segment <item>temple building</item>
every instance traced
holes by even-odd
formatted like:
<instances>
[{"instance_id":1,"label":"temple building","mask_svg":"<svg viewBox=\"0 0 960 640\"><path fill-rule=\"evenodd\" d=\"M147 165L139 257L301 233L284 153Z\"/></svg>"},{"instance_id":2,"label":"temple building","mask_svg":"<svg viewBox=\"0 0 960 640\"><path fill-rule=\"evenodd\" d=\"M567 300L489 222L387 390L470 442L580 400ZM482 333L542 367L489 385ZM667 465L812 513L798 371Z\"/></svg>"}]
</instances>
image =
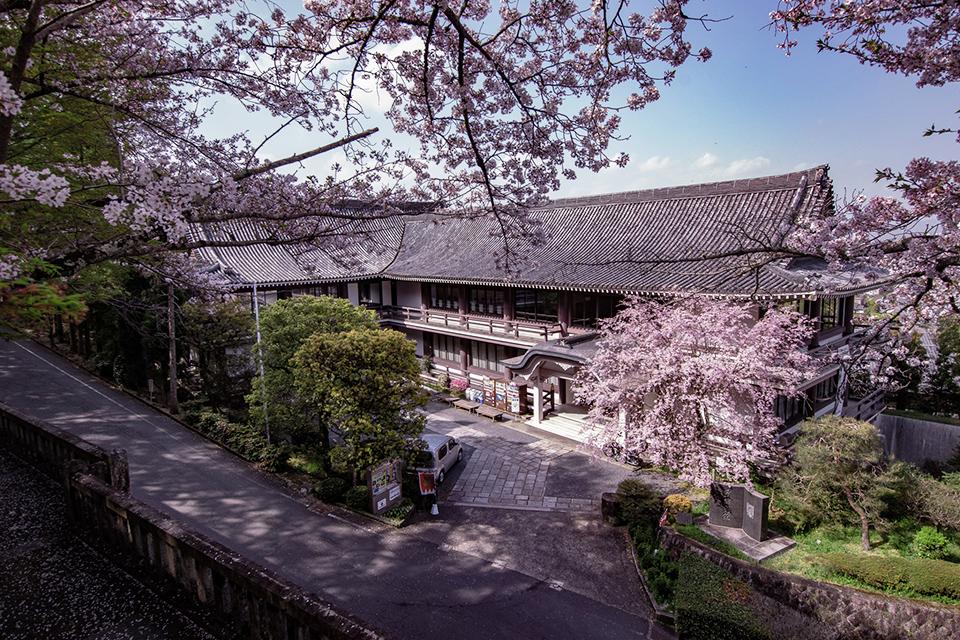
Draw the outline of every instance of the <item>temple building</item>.
<instances>
[{"instance_id":1,"label":"temple building","mask_svg":"<svg viewBox=\"0 0 960 640\"><path fill-rule=\"evenodd\" d=\"M377 310L383 325L402 331L412 340L434 376L444 374L469 384L468 397L507 411L529 415L531 425L579 440L585 409L574 403L576 372L596 348L597 321L613 316L626 295L664 297L691 294L794 306L816 320L818 329L810 349L841 349L857 333L853 321L855 297L876 288L876 279L859 276L838 277L816 260L769 258L761 249L779 247L800 218L832 214L833 192L826 165L804 171L767 177L557 200L527 212L523 236L503 238L497 219L456 216L413 210L383 219L362 220L348 229L349 241L328 249L272 243L251 225L198 230L213 240L222 235L250 241L246 246L203 249L203 258L215 265L242 292L256 293L260 305L297 295L334 295ZM808 385L804 398L780 401L777 408L788 434L804 417L842 412L870 420L883 408L875 395L837 406L838 367L826 367Z\"/></svg>"}]
</instances>

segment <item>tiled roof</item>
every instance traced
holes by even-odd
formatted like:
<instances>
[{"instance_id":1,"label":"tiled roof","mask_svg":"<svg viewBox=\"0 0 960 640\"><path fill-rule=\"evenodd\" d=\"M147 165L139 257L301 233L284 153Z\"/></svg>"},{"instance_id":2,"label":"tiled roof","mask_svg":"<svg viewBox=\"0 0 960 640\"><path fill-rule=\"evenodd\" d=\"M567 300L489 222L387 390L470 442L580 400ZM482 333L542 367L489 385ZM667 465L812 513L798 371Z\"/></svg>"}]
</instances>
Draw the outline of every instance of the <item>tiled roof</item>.
<instances>
[{"instance_id":1,"label":"tiled roof","mask_svg":"<svg viewBox=\"0 0 960 640\"><path fill-rule=\"evenodd\" d=\"M505 262L498 222L489 218L464 218L429 213L353 225L351 231L359 233L348 245L331 250L263 244L247 247L204 250L204 256L232 269L238 283L272 285L383 277L401 280L565 288L655 294L688 292L724 295L791 295L834 292L859 287L859 281L820 280L816 269L794 270L787 260L766 264L756 248L776 246L800 214L828 215L832 208L832 188L825 165L808 170L777 176L558 200L528 211L536 240L516 243ZM254 227L233 227L235 237L257 237Z\"/></svg>"}]
</instances>

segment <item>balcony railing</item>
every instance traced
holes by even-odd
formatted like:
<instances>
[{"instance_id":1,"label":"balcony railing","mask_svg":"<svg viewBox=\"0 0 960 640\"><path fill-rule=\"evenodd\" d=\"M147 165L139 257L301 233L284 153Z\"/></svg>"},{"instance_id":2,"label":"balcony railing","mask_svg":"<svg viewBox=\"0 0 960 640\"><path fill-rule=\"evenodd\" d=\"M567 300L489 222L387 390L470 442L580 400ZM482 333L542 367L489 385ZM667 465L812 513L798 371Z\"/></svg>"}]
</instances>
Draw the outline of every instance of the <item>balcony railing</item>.
<instances>
[{"instance_id":1,"label":"balcony railing","mask_svg":"<svg viewBox=\"0 0 960 640\"><path fill-rule=\"evenodd\" d=\"M587 329L570 327L565 333L558 323L549 324L539 323L522 320L508 320L498 316L488 316L468 314L444 310L397 306L385 306L380 309L380 316L387 320L418 323L486 335L508 337L531 342L554 340L573 334L584 333Z\"/></svg>"},{"instance_id":2,"label":"balcony railing","mask_svg":"<svg viewBox=\"0 0 960 640\"><path fill-rule=\"evenodd\" d=\"M885 394L882 389L878 389L863 397L858 399L850 398L842 411L845 417L851 417L858 420L869 421L876 417L885 407Z\"/></svg>"}]
</instances>

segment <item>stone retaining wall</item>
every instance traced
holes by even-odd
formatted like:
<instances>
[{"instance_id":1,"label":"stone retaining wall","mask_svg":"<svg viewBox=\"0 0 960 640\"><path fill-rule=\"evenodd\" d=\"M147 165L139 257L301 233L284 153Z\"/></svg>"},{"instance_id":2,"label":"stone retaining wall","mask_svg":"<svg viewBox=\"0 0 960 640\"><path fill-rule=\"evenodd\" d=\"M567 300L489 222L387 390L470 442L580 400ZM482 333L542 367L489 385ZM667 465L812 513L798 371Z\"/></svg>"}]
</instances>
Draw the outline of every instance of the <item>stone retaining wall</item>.
<instances>
[{"instance_id":1,"label":"stone retaining wall","mask_svg":"<svg viewBox=\"0 0 960 640\"><path fill-rule=\"evenodd\" d=\"M714 563L760 592L802 613L813 617L836 629L845 640L943 640L947 638L960 638L960 608L945 606L870 593L853 588L825 583L773 570L736 559L682 535L669 528L663 528L662 545L676 557L682 552L693 553Z\"/></svg>"},{"instance_id":2,"label":"stone retaining wall","mask_svg":"<svg viewBox=\"0 0 960 640\"><path fill-rule=\"evenodd\" d=\"M949 459L960 444L960 426L956 425L887 414L881 414L878 425L880 432L884 439L885 451L897 459L916 464L922 464L928 460L943 462Z\"/></svg>"},{"instance_id":3,"label":"stone retaining wall","mask_svg":"<svg viewBox=\"0 0 960 640\"><path fill-rule=\"evenodd\" d=\"M109 452L76 436L0 403L0 443L35 465L49 475L65 482L73 473L82 472L93 475L115 487L124 490L129 487L129 477L125 453L121 450Z\"/></svg>"},{"instance_id":4,"label":"stone retaining wall","mask_svg":"<svg viewBox=\"0 0 960 640\"><path fill-rule=\"evenodd\" d=\"M181 524L164 514L129 495L125 456L107 452L84 440L0 404L0 444L29 460L47 474L64 482L69 513L79 532L98 547L123 554L122 565L143 568L146 574L175 586L191 600L240 631L244 637L259 640L375 640L385 638L381 633L311 593Z\"/></svg>"}]
</instances>

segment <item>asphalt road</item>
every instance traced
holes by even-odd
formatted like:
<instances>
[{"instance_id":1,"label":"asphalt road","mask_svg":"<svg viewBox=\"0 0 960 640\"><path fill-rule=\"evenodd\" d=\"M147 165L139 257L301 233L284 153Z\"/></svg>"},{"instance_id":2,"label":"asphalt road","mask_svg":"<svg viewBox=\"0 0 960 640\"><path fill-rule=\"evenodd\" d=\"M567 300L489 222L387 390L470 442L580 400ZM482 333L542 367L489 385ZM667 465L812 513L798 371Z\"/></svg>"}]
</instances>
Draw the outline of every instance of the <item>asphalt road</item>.
<instances>
[{"instance_id":1,"label":"asphalt road","mask_svg":"<svg viewBox=\"0 0 960 640\"><path fill-rule=\"evenodd\" d=\"M417 537L373 530L330 514L314 513L248 465L159 413L104 384L55 355L32 343L0 341L0 401L107 448L125 448L129 454L132 494L150 505L169 513L190 526L347 609L396 638L537 639L541 638L612 639L661 637L648 619L527 575Z\"/></svg>"}]
</instances>

